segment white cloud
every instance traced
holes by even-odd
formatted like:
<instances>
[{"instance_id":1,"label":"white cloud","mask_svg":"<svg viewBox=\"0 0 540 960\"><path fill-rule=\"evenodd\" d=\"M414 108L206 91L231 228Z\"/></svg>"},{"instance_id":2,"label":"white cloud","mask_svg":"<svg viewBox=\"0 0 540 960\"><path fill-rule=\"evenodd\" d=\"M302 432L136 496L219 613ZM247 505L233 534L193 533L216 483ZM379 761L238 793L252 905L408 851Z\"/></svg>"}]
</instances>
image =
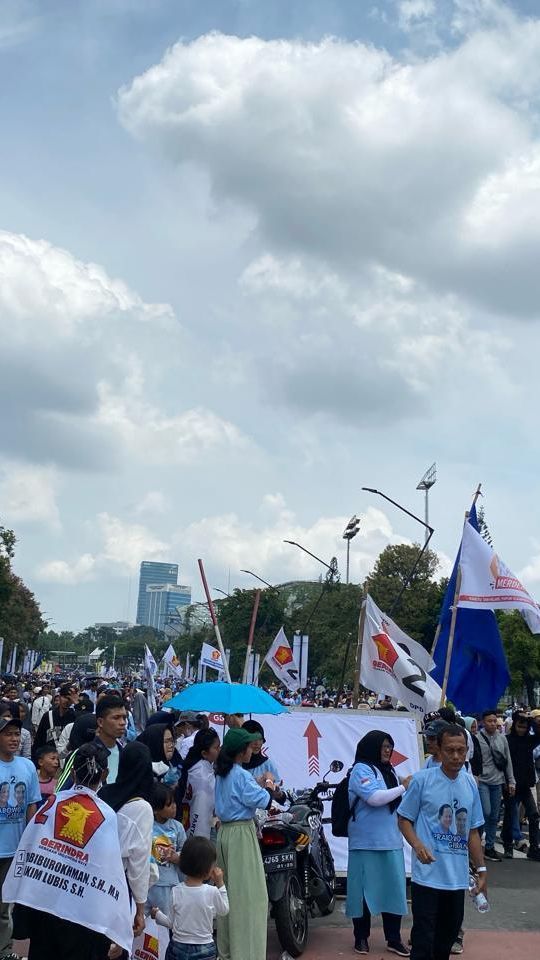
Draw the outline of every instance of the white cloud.
<instances>
[{"instance_id":1,"label":"white cloud","mask_svg":"<svg viewBox=\"0 0 540 960\"><path fill-rule=\"evenodd\" d=\"M15 462L4 464L0 472L0 501L2 516L7 524L30 523L39 523L51 526L54 530L60 528L60 519L57 498L59 478L55 468L31 466Z\"/></svg>"},{"instance_id":2,"label":"white cloud","mask_svg":"<svg viewBox=\"0 0 540 960\"><path fill-rule=\"evenodd\" d=\"M87 553L69 560L52 560L41 564L36 572L37 578L44 582L73 585L95 579L99 576L110 574L122 576L136 574L142 560L167 560L169 546L144 525L130 523L104 512L96 517L97 534L101 542L99 550L95 554Z\"/></svg>"},{"instance_id":3,"label":"white cloud","mask_svg":"<svg viewBox=\"0 0 540 960\"><path fill-rule=\"evenodd\" d=\"M85 554L69 562L58 559L41 564L36 573L37 578L43 582L60 584L70 586L86 582L94 579L96 575L96 558L90 554Z\"/></svg>"},{"instance_id":4,"label":"white cloud","mask_svg":"<svg viewBox=\"0 0 540 960\"><path fill-rule=\"evenodd\" d=\"M238 572L243 568L248 568L274 583L297 579L316 579L325 572L323 567L300 550L283 542L286 538L300 543L327 562L336 554L343 579L345 575L343 558L344 548L342 533L350 517L343 515L319 518L307 527L301 524L280 494L265 496L261 506L261 517L250 522L244 521L235 513L206 517L187 526L177 533L175 539L187 555L204 557L210 570L218 576L230 568L234 571L236 581L243 576ZM386 515L381 511L370 507L362 518L360 532L351 550L351 580L359 581L370 571L378 555L388 543L409 542L394 531ZM250 578L243 578L242 586L254 585Z\"/></svg>"},{"instance_id":5,"label":"white cloud","mask_svg":"<svg viewBox=\"0 0 540 960\"><path fill-rule=\"evenodd\" d=\"M141 500L136 506L134 512L139 515L150 514L154 514L158 515L165 514L169 506L169 501L165 494L160 490L150 490L145 494Z\"/></svg>"},{"instance_id":6,"label":"white cloud","mask_svg":"<svg viewBox=\"0 0 540 960\"><path fill-rule=\"evenodd\" d=\"M150 459L156 463L190 463L219 448L242 449L249 443L236 426L208 410L201 408L189 409L176 416L167 416L140 398L139 393L114 394L105 383L99 386L100 401L97 422L115 433L127 453L134 458Z\"/></svg>"},{"instance_id":7,"label":"white cloud","mask_svg":"<svg viewBox=\"0 0 540 960\"><path fill-rule=\"evenodd\" d=\"M312 256L351 276L375 264L425 283L436 292L451 291L494 310L508 309L511 302L515 312L535 315L540 294L539 271L522 284L518 257L536 244L536 228L531 238L531 222L540 223L540 199L529 189L530 216L524 228L518 212L511 231L506 230L494 259L491 239L470 226L469 214L491 178L535 148L536 128L529 98L537 99L540 74L540 21L523 22L508 14L503 27L470 33L456 49L408 62L362 44L325 40L318 44L209 35L170 48L161 61L120 91L118 101L121 122L137 137L160 149L176 164L194 164L208 172L214 199L235 202L255 215L258 237L269 256ZM513 218L514 202L510 199L507 216ZM250 282L258 281L252 267Z\"/></svg>"},{"instance_id":8,"label":"white cloud","mask_svg":"<svg viewBox=\"0 0 540 960\"><path fill-rule=\"evenodd\" d=\"M434 0L400 0L398 4L399 24L402 29L407 30L416 25L420 22L434 15L436 11Z\"/></svg>"},{"instance_id":9,"label":"white cloud","mask_svg":"<svg viewBox=\"0 0 540 960\"><path fill-rule=\"evenodd\" d=\"M214 448L241 448L244 439L236 426L207 409L199 409L182 402L179 385L184 357L183 334L169 305L146 303L121 281L110 278L100 265L80 262L64 249L0 230L0 329L3 350L0 355L0 405L12 413L0 423L0 448L12 456L64 466L100 469L113 467L128 458L154 457L158 463L188 463ZM161 408L166 395L168 409Z\"/></svg>"}]
</instances>

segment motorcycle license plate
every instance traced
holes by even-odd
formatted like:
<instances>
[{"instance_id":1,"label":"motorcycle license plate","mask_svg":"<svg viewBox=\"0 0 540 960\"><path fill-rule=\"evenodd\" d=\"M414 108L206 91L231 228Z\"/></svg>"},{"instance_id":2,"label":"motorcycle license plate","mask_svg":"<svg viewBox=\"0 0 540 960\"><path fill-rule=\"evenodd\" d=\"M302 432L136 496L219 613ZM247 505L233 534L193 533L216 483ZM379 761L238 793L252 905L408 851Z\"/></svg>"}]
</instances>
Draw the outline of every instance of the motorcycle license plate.
<instances>
[{"instance_id":1,"label":"motorcycle license plate","mask_svg":"<svg viewBox=\"0 0 540 960\"><path fill-rule=\"evenodd\" d=\"M262 857L266 874L290 869L294 865L295 859L294 852L287 852L272 854L266 854Z\"/></svg>"}]
</instances>

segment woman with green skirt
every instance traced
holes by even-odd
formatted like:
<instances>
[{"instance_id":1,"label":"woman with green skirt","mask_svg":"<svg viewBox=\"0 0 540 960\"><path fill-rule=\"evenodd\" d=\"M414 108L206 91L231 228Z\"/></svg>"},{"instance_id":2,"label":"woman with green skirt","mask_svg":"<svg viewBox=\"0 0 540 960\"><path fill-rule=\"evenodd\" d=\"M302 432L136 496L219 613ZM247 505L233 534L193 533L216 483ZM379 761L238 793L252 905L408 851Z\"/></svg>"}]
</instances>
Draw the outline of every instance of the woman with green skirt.
<instances>
[{"instance_id":1,"label":"woman with green skirt","mask_svg":"<svg viewBox=\"0 0 540 960\"><path fill-rule=\"evenodd\" d=\"M252 744L259 736L239 727L227 731L216 765L216 782L215 811L221 822L217 840L217 862L223 873L229 899L229 915L218 919L217 934L219 960L266 960L268 898L264 870L253 817L257 809L269 809L274 797L280 795L279 788L268 778L264 789L242 765L250 761Z\"/></svg>"}]
</instances>

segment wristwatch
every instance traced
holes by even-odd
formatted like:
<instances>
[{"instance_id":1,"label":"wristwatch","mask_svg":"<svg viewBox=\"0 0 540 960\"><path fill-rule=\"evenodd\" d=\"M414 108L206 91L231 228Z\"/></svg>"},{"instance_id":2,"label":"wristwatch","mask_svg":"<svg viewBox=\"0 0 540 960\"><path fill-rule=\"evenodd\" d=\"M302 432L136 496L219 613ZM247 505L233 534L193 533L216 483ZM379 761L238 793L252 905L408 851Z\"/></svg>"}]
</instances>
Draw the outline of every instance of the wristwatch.
<instances>
[{"instance_id":1,"label":"wristwatch","mask_svg":"<svg viewBox=\"0 0 540 960\"><path fill-rule=\"evenodd\" d=\"M485 866L480 866L475 868L477 873L483 873L487 872L487 867Z\"/></svg>"}]
</instances>

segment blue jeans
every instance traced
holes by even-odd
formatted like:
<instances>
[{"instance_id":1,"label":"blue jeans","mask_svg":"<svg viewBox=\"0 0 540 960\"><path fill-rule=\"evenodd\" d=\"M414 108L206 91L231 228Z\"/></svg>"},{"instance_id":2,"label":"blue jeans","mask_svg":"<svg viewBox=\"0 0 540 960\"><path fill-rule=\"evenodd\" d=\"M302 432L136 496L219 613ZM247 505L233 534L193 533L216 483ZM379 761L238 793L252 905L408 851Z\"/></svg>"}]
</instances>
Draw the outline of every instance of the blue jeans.
<instances>
[{"instance_id":1,"label":"blue jeans","mask_svg":"<svg viewBox=\"0 0 540 960\"><path fill-rule=\"evenodd\" d=\"M482 808L485 821L484 827L485 831L485 847L491 850L494 846L501 805L502 791L502 785L491 785L480 781L478 785Z\"/></svg>"},{"instance_id":2,"label":"blue jeans","mask_svg":"<svg viewBox=\"0 0 540 960\"><path fill-rule=\"evenodd\" d=\"M171 940L166 952L166 956L165 960L216 960L217 953L215 943L213 942L206 944L186 944Z\"/></svg>"}]
</instances>

